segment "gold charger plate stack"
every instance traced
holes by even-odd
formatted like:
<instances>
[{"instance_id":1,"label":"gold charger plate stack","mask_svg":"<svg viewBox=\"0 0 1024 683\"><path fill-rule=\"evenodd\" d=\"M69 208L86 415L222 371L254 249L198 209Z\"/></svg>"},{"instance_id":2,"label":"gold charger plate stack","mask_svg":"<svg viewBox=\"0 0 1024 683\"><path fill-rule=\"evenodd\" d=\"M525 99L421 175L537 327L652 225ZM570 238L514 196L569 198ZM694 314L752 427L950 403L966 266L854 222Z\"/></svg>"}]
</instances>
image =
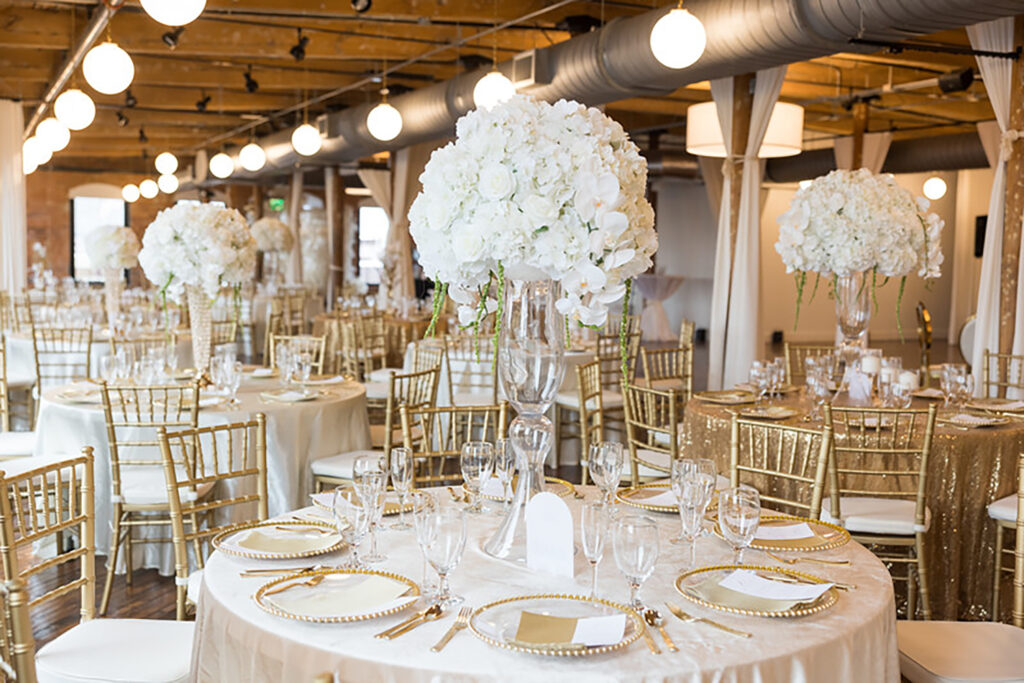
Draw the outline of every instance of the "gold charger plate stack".
<instances>
[{"instance_id":1,"label":"gold charger plate stack","mask_svg":"<svg viewBox=\"0 0 1024 683\"><path fill-rule=\"evenodd\" d=\"M732 390L712 391L705 391L694 394L694 397L709 403L724 405L740 405L755 402L756 398L755 394L749 391L736 389Z\"/></svg>"},{"instance_id":2,"label":"gold charger plate stack","mask_svg":"<svg viewBox=\"0 0 1024 683\"><path fill-rule=\"evenodd\" d=\"M851 537L849 532L841 526L817 520L789 515L776 514L772 515L762 515L759 526L806 523L814 533L813 537L797 539L783 539L773 540L756 538L750 543L750 548L758 550L811 552L831 550L842 546L849 542ZM716 518L714 532L720 539L725 540Z\"/></svg>"},{"instance_id":3,"label":"gold charger plate stack","mask_svg":"<svg viewBox=\"0 0 1024 683\"><path fill-rule=\"evenodd\" d=\"M265 611L276 616L313 623L347 623L375 619L396 614L407 609L414 604L421 593L419 586L408 578L394 573L365 569L319 569L292 574L275 579L261 586L253 597L258 606ZM392 581L398 584L398 589L405 587L405 591L398 597L411 599L403 600L402 604L394 604L398 598L384 601L380 604L386 608L368 611L358 611L348 614L305 614L287 610L276 604L270 599L271 595L284 593L276 589L283 584L294 582L295 588L284 589L290 591L300 588L313 591L331 581L331 577L360 576ZM307 584L311 579L312 585Z\"/></svg>"},{"instance_id":4,"label":"gold charger plate stack","mask_svg":"<svg viewBox=\"0 0 1024 683\"><path fill-rule=\"evenodd\" d=\"M799 411L789 407L776 405L756 405L754 406L740 408L737 412L740 417L746 418L772 420L784 420L800 415Z\"/></svg>"},{"instance_id":5,"label":"gold charger plate stack","mask_svg":"<svg viewBox=\"0 0 1024 683\"><path fill-rule=\"evenodd\" d=\"M336 551L344 546L345 542L330 524L304 521L264 521L240 525L225 530L214 536L211 542L214 548L229 554L252 559L289 559L309 557ZM308 528L326 531L330 533L317 532L319 537L311 537L305 547L293 547L287 550L275 551L271 549L261 549L257 547L248 549L236 542L230 542L237 534L246 533L250 534L261 529L278 531L277 527L290 529L294 528L298 534L304 528ZM287 537L279 537L283 540Z\"/></svg>"},{"instance_id":6,"label":"gold charger plate stack","mask_svg":"<svg viewBox=\"0 0 1024 683\"><path fill-rule=\"evenodd\" d=\"M719 581L714 574L721 574L723 579L726 574L736 570L749 570L768 580L778 580L782 583L791 584L824 584L830 582L809 574L785 568L751 565L737 565L733 564L702 567L681 574L674 583L677 592L687 600L704 607L737 615L778 618L787 618L808 616L828 609L835 605L838 599L838 590L833 586L815 600L797 603L786 609L761 609L752 606L762 599L766 603L771 601L721 588L736 597L737 601L731 604L726 599L710 600L700 594L701 587L706 584Z\"/></svg>"},{"instance_id":7,"label":"gold charger plate stack","mask_svg":"<svg viewBox=\"0 0 1024 683\"><path fill-rule=\"evenodd\" d=\"M314 507L333 513L332 507L333 495L333 491L327 491L311 495L310 497ZM402 506L397 502L386 499L384 510L382 515L387 516L398 515L402 510ZM346 498L354 505L358 504L358 497L354 489L350 487L344 487ZM411 512L414 506L410 503L405 504L405 512Z\"/></svg>"},{"instance_id":8,"label":"gold charger plate stack","mask_svg":"<svg viewBox=\"0 0 1024 683\"><path fill-rule=\"evenodd\" d=\"M678 514L678 505L664 505L645 503L644 500L666 492L670 492L672 487L668 484L643 484L617 490L616 496L618 501L628 506L645 510L673 514Z\"/></svg>"}]
</instances>

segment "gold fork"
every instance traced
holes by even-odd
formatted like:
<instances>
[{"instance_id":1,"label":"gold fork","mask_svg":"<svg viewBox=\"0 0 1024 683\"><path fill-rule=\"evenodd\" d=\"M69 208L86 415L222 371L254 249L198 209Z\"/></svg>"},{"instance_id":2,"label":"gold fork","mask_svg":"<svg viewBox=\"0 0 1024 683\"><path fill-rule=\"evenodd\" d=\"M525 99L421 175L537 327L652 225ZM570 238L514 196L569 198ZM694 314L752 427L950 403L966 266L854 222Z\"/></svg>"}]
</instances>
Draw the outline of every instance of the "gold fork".
<instances>
[{"instance_id":1,"label":"gold fork","mask_svg":"<svg viewBox=\"0 0 1024 683\"><path fill-rule=\"evenodd\" d=\"M294 582L275 587L262 593L264 597L270 595L280 593L297 586L304 585L310 587L314 587L323 581L325 577L325 574L318 574L303 581Z\"/></svg>"},{"instance_id":2,"label":"gold fork","mask_svg":"<svg viewBox=\"0 0 1024 683\"><path fill-rule=\"evenodd\" d=\"M472 613L472 608L468 607L463 607L459 611L453 624L440 640L431 648L432 651L439 652L445 647L455 634L455 633L468 627L469 618Z\"/></svg>"},{"instance_id":3,"label":"gold fork","mask_svg":"<svg viewBox=\"0 0 1024 683\"><path fill-rule=\"evenodd\" d=\"M686 622L696 622L711 626L734 635L746 638L751 638L753 634L736 629L724 625L706 618L694 616L687 613L673 603L667 602L665 604L673 615L680 620Z\"/></svg>"},{"instance_id":4,"label":"gold fork","mask_svg":"<svg viewBox=\"0 0 1024 683\"><path fill-rule=\"evenodd\" d=\"M775 560L785 564L792 565L802 562L811 562L830 565L850 565L849 560L833 560L823 559L807 556L801 556L793 558L788 558L777 555L767 550L761 550L767 555Z\"/></svg>"}]
</instances>

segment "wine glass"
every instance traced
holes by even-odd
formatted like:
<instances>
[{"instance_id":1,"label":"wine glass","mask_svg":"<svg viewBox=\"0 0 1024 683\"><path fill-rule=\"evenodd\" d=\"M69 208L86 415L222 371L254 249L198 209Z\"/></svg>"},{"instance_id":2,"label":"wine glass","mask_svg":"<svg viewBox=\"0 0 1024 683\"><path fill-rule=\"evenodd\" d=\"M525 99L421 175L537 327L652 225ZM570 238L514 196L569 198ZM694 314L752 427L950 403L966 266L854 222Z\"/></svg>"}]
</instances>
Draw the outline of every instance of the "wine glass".
<instances>
[{"instance_id":1,"label":"wine glass","mask_svg":"<svg viewBox=\"0 0 1024 683\"><path fill-rule=\"evenodd\" d=\"M240 385L243 372L243 367L241 362L224 362L224 378L230 405L237 405L239 402L237 395Z\"/></svg>"},{"instance_id":2,"label":"wine glass","mask_svg":"<svg viewBox=\"0 0 1024 683\"><path fill-rule=\"evenodd\" d=\"M494 471L502 486L503 498L503 509L507 509L511 500L511 485L515 470L516 460L516 456L510 440L506 438L497 439L495 446Z\"/></svg>"},{"instance_id":3,"label":"wine glass","mask_svg":"<svg viewBox=\"0 0 1024 683\"><path fill-rule=\"evenodd\" d=\"M643 610L644 606L640 600L639 595L642 584L652 573L659 554L658 531L655 521L646 515L628 514L619 519L613 532L613 544L616 563L630 585L630 606L636 610Z\"/></svg>"},{"instance_id":4,"label":"wine glass","mask_svg":"<svg viewBox=\"0 0 1024 683\"><path fill-rule=\"evenodd\" d=\"M465 599L451 593L448 580L448 576L460 562L465 548L467 532L466 514L464 510L449 507L435 509L431 516L436 518L436 533L426 547L427 559L438 574L439 580L435 603L442 606L448 606L461 603Z\"/></svg>"},{"instance_id":5,"label":"wine glass","mask_svg":"<svg viewBox=\"0 0 1024 683\"><path fill-rule=\"evenodd\" d=\"M347 496L347 491L342 487L335 489L332 507L336 526L343 539L351 548L352 556L350 564L354 569L362 569L366 566L359 555L358 548L369 530L371 516L363 505L352 505Z\"/></svg>"},{"instance_id":6,"label":"wine glass","mask_svg":"<svg viewBox=\"0 0 1024 683\"><path fill-rule=\"evenodd\" d=\"M822 408L832 395L829 385L830 379L830 374L825 363L820 362L812 366L810 364L805 378L808 397L813 401L814 407L807 419L815 420L820 419Z\"/></svg>"},{"instance_id":7,"label":"wine glass","mask_svg":"<svg viewBox=\"0 0 1024 683\"><path fill-rule=\"evenodd\" d=\"M614 501L614 497L620 481L624 464L623 447L621 443L613 442L599 442L590 445L588 462L591 478L602 491L604 502L609 504Z\"/></svg>"},{"instance_id":8,"label":"wine glass","mask_svg":"<svg viewBox=\"0 0 1024 683\"><path fill-rule=\"evenodd\" d=\"M301 390L305 393L307 390L307 385L311 376L313 362L312 355L307 352L293 354L294 373L300 385Z\"/></svg>"},{"instance_id":9,"label":"wine glass","mask_svg":"<svg viewBox=\"0 0 1024 683\"><path fill-rule=\"evenodd\" d=\"M670 539L671 543L694 542L701 529L700 522L714 494L717 472L714 462L708 459L692 459L680 458L672 462L670 476L670 485L676 497L681 519L680 536ZM696 528L689 532L689 528L695 524ZM693 514L697 514L697 520L692 519ZM689 516L683 514L689 512Z\"/></svg>"},{"instance_id":10,"label":"wine glass","mask_svg":"<svg viewBox=\"0 0 1024 683\"><path fill-rule=\"evenodd\" d=\"M109 355L101 358L99 364L100 377L108 384L113 382L117 377L117 358Z\"/></svg>"},{"instance_id":11,"label":"wine glass","mask_svg":"<svg viewBox=\"0 0 1024 683\"><path fill-rule=\"evenodd\" d=\"M374 454L366 455L357 456L353 462L353 474L352 479L355 490L360 499L361 504L370 492L368 488L369 482L366 476L372 473L385 471L385 464L383 456Z\"/></svg>"},{"instance_id":12,"label":"wine glass","mask_svg":"<svg viewBox=\"0 0 1024 683\"><path fill-rule=\"evenodd\" d=\"M286 343L278 343L275 348L275 358L277 367L280 374L280 382L283 387L287 387L291 384L292 374L292 356L290 346Z\"/></svg>"},{"instance_id":13,"label":"wine glass","mask_svg":"<svg viewBox=\"0 0 1024 683\"><path fill-rule=\"evenodd\" d=\"M749 383L757 394L757 400L759 403L764 400L765 396L769 389L770 383L770 371L761 361L754 361L749 371Z\"/></svg>"},{"instance_id":14,"label":"wine glass","mask_svg":"<svg viewBox=\"0 0 1024 683\"><path fill-rule=\"evenodd\" d=\"M468 441L461 446L460 465L465 487L469 493L472 502L468 509L471 513L479 513L483 511L480 493L481 487L490 478L494 465L494 449L491 443L480 441Z\"/></svg>"},{"instance_id":15,"label":"wine glass","mask_svg":"<svg viewBox=\"0 0 1024 683\"><path fill-rule=\"evenodd\" d=\"M381 550L379 546L379 531L381 519L385 505L385 493L387 477L387 473L384 469L364 474L364 483L367 487L367 496L363 500L363 505L370 515L370 530L371 546L370 553L363 559L370 563L377 563L382 562L388 558Z\"/></svg>"},{"instance_id":16,"label":"wine glass","mask_svg":"<svg viewBox=\"0 0 1024 683\"><path fill-rule=\"evenodd\" d=\"M720 529L726 541L732 546L736 556L736 564L742 564L743 552L751 543L756 533L759 523L761 511L759 493L752 487L742 485L737 487L724 490L720 493L718 516Z\"/></svg>"},{"instance_id":17,"label":"wine glass","mask_svg":"<svg viewBox=\"0 0 1024 683\"><path fill-rule=\"evenodd\" d=\"M414 490L411 494L411 501L413 513L413 520L417 541L422 553L423 579L421 586L424 597L436 587L427 585L429 579L427 569L427 548L433 540L436 535L438 517L434 513L438 507L437 499L431 493L420 490Z\"/></svg>"},{"instance_id":18,"label":"wine glass","mask_svg":"<svg viewBox=\"0 0 1024 683\"><path fill-rule=\"evenodd\" d=\"M610 514L608 506L600 501L590 501L584 503L581 510L580 523L581 542L584 554L591 566L592 574L590 598L595 600L597 596L597 584L598 566L603 557L604 546L610 524Z\"/></svg>"},{"instance_id":19,"label":"wine glass","mask_svg":"<svg viewBox=\"0 0 1024 683\"><path fill-rule=\"evenodd\" d=\"M405 511L407 498L412 486L414 464L411 450L403 447L398 447L391 450L390 471L393 488L398 494L400 509L398 522L390 525L390 529L407 529L411 526L407 523Z\"/></svg>"}]
</instances>

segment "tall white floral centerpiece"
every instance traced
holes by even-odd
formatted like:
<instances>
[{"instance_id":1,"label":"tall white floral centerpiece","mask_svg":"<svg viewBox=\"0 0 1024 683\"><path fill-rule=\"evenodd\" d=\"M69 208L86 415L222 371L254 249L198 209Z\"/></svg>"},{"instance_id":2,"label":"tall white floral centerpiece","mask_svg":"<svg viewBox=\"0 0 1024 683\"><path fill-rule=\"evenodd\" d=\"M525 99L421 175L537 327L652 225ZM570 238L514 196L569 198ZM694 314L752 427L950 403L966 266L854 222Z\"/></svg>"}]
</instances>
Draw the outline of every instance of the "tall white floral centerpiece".
<instances>
[{"instance_id":1,"label":"tall white floral centerpiece","mask_svg":"<svg viewBox=\"0 0 1024 683\"><path fill-rule=\"evenodd\" d=\"M504 394L519 412L509 431L520 462L516 498L501 528L485 546L487 553L508 558L519 541L525 502L543 486L543 463L551 444L552 426L544 414L551 405L564 373L563 348L570 324L597 327L606 324L609 304L630 296L631 279L649 268L657 245L652 209L646 198L647 163L620 125L596 109L563 100L553 104L518 95L492 108L474 110L457 121L455 141L434 152L420 179L424 187L409 211L410 228L425 274L435 279L434 321L449 295L458 305L461 324L477 329L484 317L496 311L499 319L494 344Z\"/></svg>"},{"instance_id":2,"label":"tall white floral centerpiece","mask_svg":"<svg viewBox=\"0 0 1024 683\"><path fill-rule=\"evenodd\" d=\"M135 267L138 263L138 257L140 250L140 243L134 232L128 227L111 225L95 228L85 246L88 257L93 266L102 270L104 277L104 292L108 326L113 330L120 310L120 300L124 282L124 270Z\"/></svg>"},{"instance_id":3,"label":"tall white floral centerpiece","mask_svg":"<svg viewBox=\"0 0 1024 683\"><path fill-rule=\"evenodd\" d=\"M899 310L907 278L912 271L927 279L939 278L943 255L941 249L941 232L945 223L934 213L928 212L929 202L900 187L890 175L875 175L866 169L854 171L838 170L816 179L797 192L788 211L779 218L780 228L776 249L790 273L795 273L797 288L797 319L809 271L831 278L838 320L844 339L843 345L848 354L859 347L868 327L875 290L892 278L900 278L897 306L897 324L901 334Z\"/></svg>"},{"instance_id":4,"label":"tall white floral centerpiece","mask_svg":"<svg viewBox=\"0 0 1024 683\"><path fill-rule=\"evenodd\" d=\"M253 223L251 229L257 248L263 255L263 280L277 284L283 281L283 265L285 257L292 249L294 245L294 237L289 227L279 219L271 217L265 217L257 220Z\"/></svg>"},{"instance_id":5,"label":"tall white floral centerpiece","mask_svg":"<svg viewBox=\"0 0 1024 683\"><path fill-rule=\"evenodd\" d=\"M139 261L148 279L159 287L162 295L178 303L187 298L189 307L194 363L198 372L205 372L209 366L212 326L211 305L222 287L229 285L237 288L254 277L256 244L243 217L238 211L209 204L179 204L161 211L144 232Z\"/></svg>"}]
</instances>

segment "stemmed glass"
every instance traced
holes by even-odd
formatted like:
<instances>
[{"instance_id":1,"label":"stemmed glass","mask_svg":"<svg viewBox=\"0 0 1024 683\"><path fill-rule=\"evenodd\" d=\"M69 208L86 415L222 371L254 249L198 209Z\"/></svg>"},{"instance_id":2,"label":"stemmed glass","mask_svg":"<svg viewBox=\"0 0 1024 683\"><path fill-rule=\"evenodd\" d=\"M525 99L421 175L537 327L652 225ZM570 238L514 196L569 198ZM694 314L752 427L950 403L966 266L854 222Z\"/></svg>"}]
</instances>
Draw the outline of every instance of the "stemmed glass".
<instances>
[{"instance_id":1,"label":"stemmed glass","mask_svg":"<svg viewBox=\"0 0 1024 683\"><path fill-rule=\"evenodd\" d=\"M291 384L292 378L292 354L289 345L285 343L279 343L276 347L276 363L280 377L280 382L283 387L287 388Z\"/></svg>"},{"instance_id":2,"label":"stemmed glass","mask_svg":"<svg viewBox=\"0 0 1024 683\"><path fill-rule=\"evenodd\" d=\"M769 391L772 396L781 396L781 392L785 379L785 358L777 357L767 365L768 371L768 375Z\"/></svg>"},{"instance_id":3,"label":"stemmed glass","mask_svg":"<svg viewBox=\"0 0 1024 683\"><path fill-rule=\"evenodd\" d=\"M613 544L616 563L630 585L630 606L636 610L643 610L644 606L640 600L639 595L642 584L652 573L659 554L658 531L655 521L645 515L629 514L619 518L613 533Z\"/></svg>"},{"instance_id":4,"label":"stemmed glass","mask_svg":"<svg viewBox=\"0 0 1024 683\"><path fill-rule=\"evenodd\" d=\"M470 512L477 513L483 512L482 502L480 492L482 485L490 478L494 465L495 458L493 445L487 442L479 441L468 441L461 446L460 465L465 487L469 493L472 502L468 509Z\"/></svg>"},{"instance_id":5,"label":"stemmed glass","mask_svg":"<svg viewBox=\"0 0 1024 683\"><path fill-rule=\"evenodd\" d=\"M371 553L363 559L369 562L379 562L386 558L380 552L378 546L377 532L384 505L384 491L387 475L386 464L383 456L373 455L364 455L356 458L353 464L353 485L360 500L360 504L370 516Z\"/></svg>"},{"instance_id":6,"label":"stemmed glass","mask_svg":"<svg viewBox=\"0 0 1024 683\"><path fill-rule=\"evenodd\" d=\"M467 533L466 514L464 510L449 507L435 509L431 516L436 517L436 532L426 547L427 559L438 574L439 580L435 603L444 606L448 606L461 603L465 599L451 593L448 580L448 576L460 562L464 551Z\"/></svg>"},{"instance_id":7,"label":"stemmed glass","mask_svg":"<svg viewBox=\"0 0 1024 683\"><path fill-rule=\"evenodd\" d=\"M332 507L336 526L343 539L349 546L352 554L350 566L356 569L364 569L365 565L357 549L369 531L371 516L363 505L352 505L344 488L339 487L335 490Z\"/></svg>"},{"instance_id":8,"label":"stemmed glass","mask_svg":"<svg viewBox=\"0 0 1024 683\"><path fill-rule=\"evenodd\" d=\"M590 501L584 503L581 510L580 522L581 542L584 554L591 566L592 574L590 598L594 600L597 596L597 586L598 566L603 557L604 547L610 524L610 515L608 506L600 501Z\"/></svg>"},{"instance_id":9,"label":"stemmed glass","mask_svg":"<svg viewBox=\"0 0 1024 683\"><path fill-rule=\"evenodd\" d=\"M407 529L411 526L407 523L405 510L407 498L413 484L413 457L410 449L401 447L391 449L390 472L393 489L398 493L400 510L399 515L399 521L390 525L390 529Z\"/></svg>"},{"instance_id":10,"label":"stemmed glass","mask_svg":"<svg viewBox=\"0 0 1024 683\"><path fill-rule=\"evenodd\" d=\"M721 532L736 554L736 564L742 564L744 550L751 544L759 526L761 510L759 495L755 488L742 485L737 487L724 490L720 493L718 516Z\"/></svg>"},{"instance_id":11,"label":"stemmed glass","mask_svg":"<svg viewBox=\"0 0 1024 683\"><path fill-rule=\"evenodd\" d=\"M223 376L229 400L229 405L236 406L239 402L237 395L240 385L243 372L243 365L239 362L233 362L225 361L223 371Z\"/></svg>"},{"instance_id":12,"label":"stemmed glass","mask_svg":"<svg viewBox=\"0 0 1024 683\"><path fill-rule=\"evenodd\" d=\"M806 374L805 378L808 397L813 400L814 407L807 419L815 420L820 419L822 408L832 395L829 385L830 375L828 368L824 362L811 363L812 358L808 358Z\"/></svg>"},{"instance_id":13,"label":"stemmed glass","mask_svg":"<svg viewBox=\"0 0 1024 683\"><path fill-rule=\"evenodd\" d=\"M698 490L689 493L690 499L685 502L687 506L700 506L699 517L703 518L704 513L714 494L717 472L714 462L708 459L696 459L680 458L672 461L670 473L670 485L676 497L681 517L683 513L684 503L683 487L685 483L692 481L698 485ZM686 520L682 519L681 535L669 540L673 543L680 543L687 540L686 527ZM698 521L698 532L700 526Z\"/></svg>"},{"instance_id":14,"label":"stemmed glass","mask_svg":"<svg viewBox=\"0 0 1024 683\"><path fill-rule=\"evenodd\" d=\"M101 378L110 385L117 377L117 358L111 355L100 358L99 369Z\"/></svg>"},{"instance_id":15,"label":"stemmed glass","mask_svg":"<svg viewBox=\"0 0 1024 683\"><path fill-rule=\"evenodd\" d=\"M516 456L509 439L503 438L496 441L495 448L494 467L495 473L502 486L503 498L503 509L507 509L511 501L511 485L516 466Z\"/></svg>"},{"instance_id":16,"label":"stemmed glass","mask_svg":"<svg viewBox=\"0 0 1024 683\"><path fill-rule=\"evenodd\" d=\"M420 490L416 490L411 493L413 516L413 520L417 541L422 553L423 573L423 579L421 587L424 597L436 587L427 585L429 579L427 568L427 548L436 536L438 517L434 514L438 506L436 498L430 493Z\"/></svg>"},{"instance_id":17,"label":"stemmed glass","mask_svg":"<svg viewBox=\"0 0 1024 683\"><path fill-rule=\"evenodd\" d=\"M762 402L770 386L770 369L760 361L754 361L749 371L749 383L753 389L757 392L757 402Z\"/></svg>"},{"instance_id":18,"label":"stemmed glass","mask_svg":"<svg viewBox=\"0 0 1024 683\"><path fill-rule=\"evenodd\" d=\"M591 478L603 493L603 500L607 505L612 503L621 478L624 463L623 448L621 443L613 442L600 442L591 445L589 451L588 465Z\"/></svg>"}]
</instances>

